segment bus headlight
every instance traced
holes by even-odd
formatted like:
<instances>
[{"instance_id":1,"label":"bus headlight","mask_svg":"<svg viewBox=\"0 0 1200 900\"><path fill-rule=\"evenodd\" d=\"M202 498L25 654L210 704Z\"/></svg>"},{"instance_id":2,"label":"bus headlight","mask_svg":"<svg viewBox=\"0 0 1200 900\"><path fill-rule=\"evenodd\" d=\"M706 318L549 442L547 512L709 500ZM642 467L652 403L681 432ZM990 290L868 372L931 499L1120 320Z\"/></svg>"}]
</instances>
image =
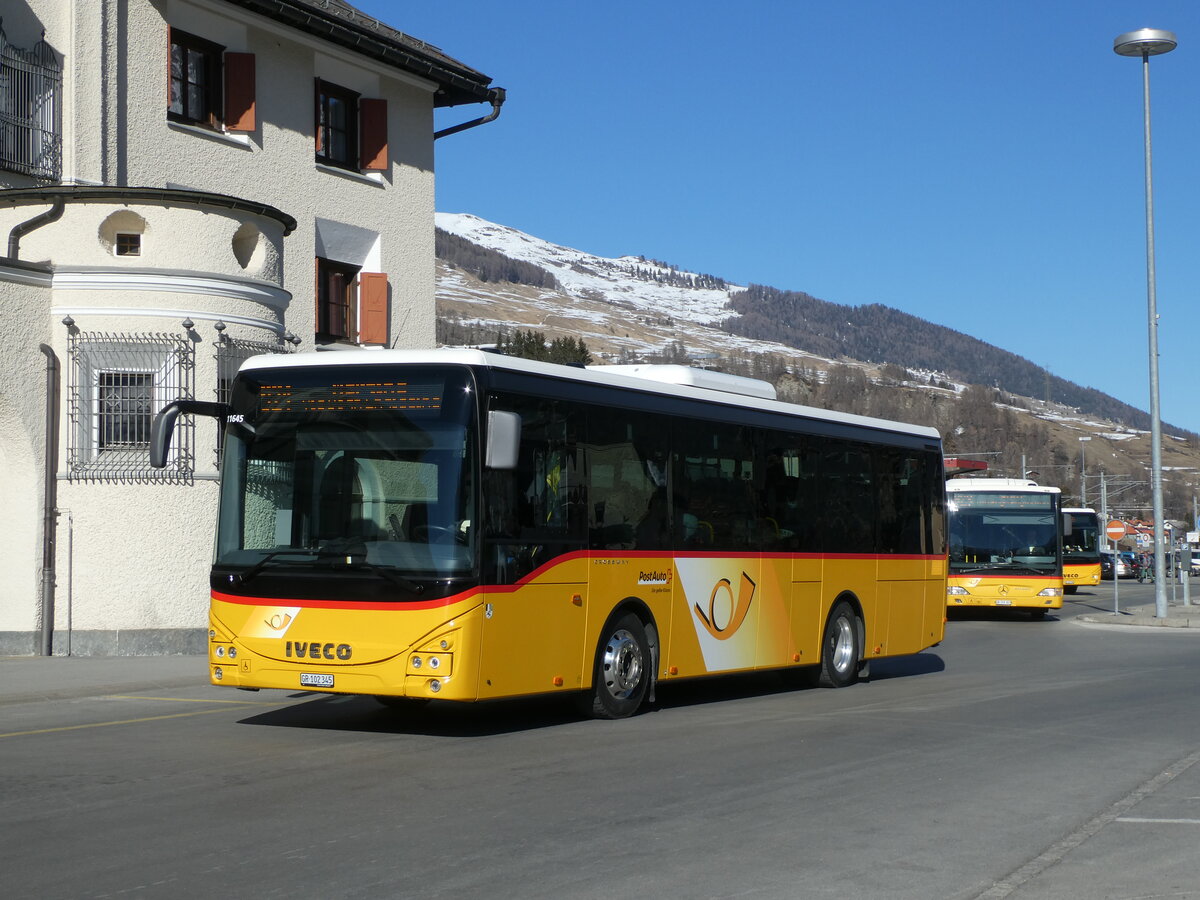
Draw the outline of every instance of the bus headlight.
<instances>
[{"instance_id":1,"label":"bus headlight","mask_svg":"<svg viewBox=\"0 0 1200 900\"><path fill-rule=\"evenodd\" d=\"M413 675L436 671L438 675L444 676L452 674L452 667L453 653L437 653L413 654L409 659L406 674Z\"/></svg>"},{"instance_id":2,"label":"bus headlight","mask_svg":"<svg viewBox=\"0 0 1200 900\"><path fill-rule=\"evenodd\" d=\"M968 595L969 593L966 589L957 585L947 587L947 595Z\"/></svg>"},{"instance_id":3,"label":"bus headlight","mask_svg":"<svg viewBox=\"0 0 1200 900\"><path fill-rule=\"evenodd\" d=\"M1039 592L1037 596L1044 597L1056 597L1062 595L1061 589L1057 588L1046 588Z\"/></svg>"}]
</instances>

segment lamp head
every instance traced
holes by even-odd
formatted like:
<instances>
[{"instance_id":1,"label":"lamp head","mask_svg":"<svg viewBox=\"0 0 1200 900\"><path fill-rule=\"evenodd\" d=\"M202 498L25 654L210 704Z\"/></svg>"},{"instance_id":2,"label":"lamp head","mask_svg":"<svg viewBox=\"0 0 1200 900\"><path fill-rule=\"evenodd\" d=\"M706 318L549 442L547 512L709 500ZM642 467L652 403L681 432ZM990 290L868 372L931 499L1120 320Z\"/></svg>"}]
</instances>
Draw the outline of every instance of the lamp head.
<instances>
[{"instance_id":1,"label":"lamp head","mask_svg":"<svg viewBox=\"0 0 1200 900\"><path fill-rule=\"evenodd\" d=\"M1169 52L1177 47L1177 41L1174 33L1166 30L1144 28L1119 35L1115 40L1113 48L1118 55L1134 57L1158 55Z\"/></svg>"}]
</instances>

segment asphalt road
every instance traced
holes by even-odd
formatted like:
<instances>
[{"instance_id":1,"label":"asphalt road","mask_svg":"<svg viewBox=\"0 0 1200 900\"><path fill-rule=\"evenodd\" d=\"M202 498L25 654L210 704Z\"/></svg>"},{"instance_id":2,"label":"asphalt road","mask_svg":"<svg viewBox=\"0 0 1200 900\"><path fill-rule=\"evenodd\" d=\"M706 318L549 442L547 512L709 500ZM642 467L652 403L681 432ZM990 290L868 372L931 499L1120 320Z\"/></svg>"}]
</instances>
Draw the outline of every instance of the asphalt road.
<instances>
[{"instance_id":1,"label":"asphalt road","mask_svg":"<svg viewBox=\"0 0 1200 900\"><path fill-rule=\"evenodd\" d=\"M776 676L751 676L662 689L656 708L624 722L581 721L562 702L514 702L462 708L433 705L405 715L368 700L285 692L238 693L200 685L0 705L0 891L7 897L619 898L631 896L711 898L999 898L1200 897L1200 630L1089 626L1073 620L1082 612L1112 610L1111 586L1069 597L1062 613L1037 622L1019 614L960 614L951 619L944 644L915 657L874 663L871 682L842 690L788 689ZM1151 597L1152 587L1121 583L1123 602Z\"/></svg>"}]
</instances>

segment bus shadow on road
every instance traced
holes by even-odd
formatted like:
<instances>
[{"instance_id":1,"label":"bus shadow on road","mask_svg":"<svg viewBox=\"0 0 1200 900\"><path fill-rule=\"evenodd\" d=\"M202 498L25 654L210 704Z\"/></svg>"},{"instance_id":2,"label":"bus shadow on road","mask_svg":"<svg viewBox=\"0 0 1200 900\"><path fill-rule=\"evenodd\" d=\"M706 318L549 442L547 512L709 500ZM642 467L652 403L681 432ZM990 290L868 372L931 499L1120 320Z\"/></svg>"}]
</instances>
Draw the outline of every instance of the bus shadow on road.
<instances>
[{"instance_id":1,"label":"bus shadow on road","mask_svg":"<svg viewBox=\"0 0 1200 900\"><path fill-rule=\"evenodd\" d=\"M369 696L330 695L302 693L291 696L298 702L239 720L238 724L244 725L366 733L455 737L476 737L531 731L580 721L581 717L571 700L562 696L527 698L466 704L432 701L405 708L388 707Z\"/></svg>"},{"instance_id":2,"label":"bus shadow on road","mask_svg":"<svg viewBox=\"0 0 1200 900\"><path fill-rule=\"evenodd\" d=\"M575 698L561 695L462 704L432 701L398 709L383 705L371 697L300 692L280 699L281 707L238 720L243 725L365 733L454 737L479 737L524 732L590 721L581 714ZM674 682L659 686L655 702L647 705L639 716L668 710L793 693L803 695L826 690L805 685L799 672L768 671L745 673ZM924 675L944 671L945 663L937 653L928 652L871 661L870 676L862 686L869 691L869 682Z\"/></svg>"},{"instance_id":3,"label":"bus shadow on road","mask_svg":"<svg viewBox=\"0 0 1200 900\"><path fill-rule=\"evenodd\" d=\"M910 656L902 656L876 660L871 663L870 681L877 681L931 674L944 671L946 667L944 661L938 654L925 652Z\"/></svg>"}]
</instances>

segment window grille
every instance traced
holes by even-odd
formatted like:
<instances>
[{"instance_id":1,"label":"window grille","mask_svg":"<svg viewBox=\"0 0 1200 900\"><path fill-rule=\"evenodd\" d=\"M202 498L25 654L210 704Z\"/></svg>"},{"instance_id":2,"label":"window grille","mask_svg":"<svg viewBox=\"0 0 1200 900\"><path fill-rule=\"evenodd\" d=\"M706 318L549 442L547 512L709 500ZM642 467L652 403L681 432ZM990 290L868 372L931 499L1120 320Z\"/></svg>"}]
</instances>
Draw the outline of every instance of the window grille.
<instances>
[{"instance_id":1,"label":"window grille","mask_svg":"<svg viewBox=\"0 0 1200 900\"><path fill-rule=\"evenodd\" d=\"M0 168L48 181L60 181L62 166L62 137L61 118L62 96L62 70L56 54L43 39L28 50L11 45L0 26Z\"/></svg>"},{"instance_id":2,"label":"window grille","mask_svg":"<svg viewBox=\"0 0 1200 900\"><path fill-rule=\"evenodd\" d=\"M278 354L292 352L292 347L281 339L274 342L264 342L233 339L224 334L224 325L217 322L217 328L221 333L214 345L217 374L217 381L215 392L217 402L229 403L231 398L231 390L233 379L243 362L252 356L269 353ZM219 432L217 437L216 458L219 467L223 437Z\"/></svg>"},{"instance_id":3,"label":"window grille","mask_svg":"<svg viewBox=\"0 0 1200 900\"><path fill-rule=\"evenodd\" d=\"M149 467L150 426L156 412L172 400L194 398L194 344L184 335L87 333L72 329L69 339L67 470L67 479L109 482L152 482L191 483L194 471L194 421L192 416L181 416L176 425L167 467L161 470Z\"/></svg>"}]
</instances>

